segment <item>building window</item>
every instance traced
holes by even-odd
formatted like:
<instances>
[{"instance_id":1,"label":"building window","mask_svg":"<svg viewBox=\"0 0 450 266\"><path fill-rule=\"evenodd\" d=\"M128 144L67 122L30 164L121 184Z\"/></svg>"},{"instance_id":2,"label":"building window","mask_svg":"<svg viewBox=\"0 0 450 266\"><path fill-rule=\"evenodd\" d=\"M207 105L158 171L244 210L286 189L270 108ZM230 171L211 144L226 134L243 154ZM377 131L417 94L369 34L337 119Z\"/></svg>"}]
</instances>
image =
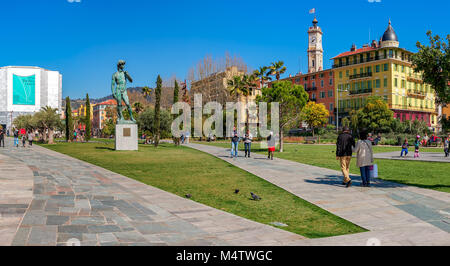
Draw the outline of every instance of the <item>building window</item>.
<instances>
[{"instance_id":1,"label":"building window","mask_svg":"<svg viewBox=\"0 0 450 266\"><path fill-rule=\"evenodd\" d=\"M342 78L342 71L340 71L339 74L339 78Z\"/></svg>"},{"instance_id":2,"label":"building window","mask_svg":"<svg viewBox=\"0 0 450 266\"><path fill-rule=\"evenodd\" d=\"M330 78L329 81L329 85L332 85L333 83L333 79Z\"/></svg>"},{"instance_id":3,"label":"building window","mask_svg":"<svg viewBox=\"0 0 450 266\"><path fill-rule=\"evenodd\" d=\"M401 68L401 72L404 73L405 73L405 66L402 65Z\"/></svg>"},{"instance_id":4,"label":"building window","mask_svg":"<svg viewBox=\"0 0 450 266\"><path fill-rule=\"evenodd\" d=\"M375 86L376 88L380 88L380 80L378 79L374 82L376 83Z\"/></svg>"},{"instance_id":5,"label":"building window","mask_svg":"<svg viewBox=\"0 0 450 266\"><path fill-rule=\"evenodd\" d=\"M325 98L325 92L320 92L320 98Z\"/></svg>"},{"instance_id":6,"label":"building window","mask_svg":"<svg viewBox=\"0 0 450 266\"><path fill-rule=\"evenodd\" d=\"M394 87L397 87L398 85L398 79L396 78L394 78Z\"/></svg>"},{"instance_id":7,"label":"building window","mask_svg":"<svg viewBox=\"0 0 450 266\"><path fill-rule=\"evenodd\" d=\"M383 71L388 71L388 64L384 64L384 68Z\"/></svg>"},{"instance_id":8,"label":"building window","mask_svg":"<svg viewBox=\"0 0 450 266\"><path fill-rule=\"evenodd\" d=\"M316 87L315 82L313 80L312 85L313 88Z\"/></svg>"},{"instance_id":9,"label":"building window","mask_svg":"<svg viewBox=\"0 0 450 266\"><path fill-rule=\"evenodd\" d=\"M376 73L380 72L380 65L376 65Z\"/></svg>"},{"instance_id":10,"label":"building window","mask_svg":"<svg viewBox=\"0 0 450 266\"><path fill-rule=\"evenodd\" d=\"M328 93L328 97L333 97L333 90L329 90Z\"/></svg>"},{"instance_id":11,"label":"building window","mask_svg":"<svg viewBox=\"0 0 450 266\"><path fill-rule=\"evenodd\" d=\"M322 79L320 82L321 84L322 89L324 86L324 81Z\"/></svg>"},{"instance_id":12,"label":"building window","mask_svg":"<svg viewBox=\"0 0 450 266\"><path fill-rule=\"evenodd\" d=\"M349 70L346 70L346 77L349 77Z\"/></svg>"},{"instance_id":13,"label":"building window","mask_svg":"<svg viewBox=\"0 0 450 266\"><path fill-rule=\"evenodd\" d=\"M392 58L393 56L393 50L389 50L389 58Z\"/></svg>"},{"instance_id":14,"label":"building window","mask_svg":"<svg viewBox=\"0 0 450 266\"><path fill-rule=\"evenodd\" d=\"M329 110L332 111L333 111L333 103L330 103L330 107Z\"/></svg>"},{"instance_id":15,"label":"building window","mask_svg":"<svg viewBox=\"0 0 450 266\"><path fill-rule=\"evenodd\" d=\"M401 88L405 88L405 80L402 80L401 83Z\"/></svg>"},{"instance_id":16,"label":"building window","mask_svg":"<svg viewBox=\"0 0 450 266\"><path fill-rule=\"evenodd\" d=\"M384 87L386 88L388 84L388 82L387 78L384 78Z\"/></svg>"},{"instance_id":17,"label":"building window","mask_svg":"<svg viewBox=\"0 0 450 266\"><path fill-rule=\"evenodd\" d=\"M305 82L304 87L304 89L307 89L307 84Z\"/></svg>"}]
</instances>

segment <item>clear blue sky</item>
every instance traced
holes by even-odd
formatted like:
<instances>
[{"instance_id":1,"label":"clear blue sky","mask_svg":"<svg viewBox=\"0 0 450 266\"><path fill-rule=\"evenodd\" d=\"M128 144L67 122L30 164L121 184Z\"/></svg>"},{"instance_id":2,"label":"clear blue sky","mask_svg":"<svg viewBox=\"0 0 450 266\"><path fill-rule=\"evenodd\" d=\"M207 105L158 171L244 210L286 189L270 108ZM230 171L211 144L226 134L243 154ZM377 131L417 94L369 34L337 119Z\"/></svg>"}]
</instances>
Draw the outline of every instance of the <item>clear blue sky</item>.
<instances>
[{"instance_id":1,"label":"clear blue sky","mask_svg":"<svg viewBox=\"0 0 450 266\"><path fill-rule=\"evenodd\" d=\"M442 36L449 34L450 24L448 13L450 6L449 0L426 1L422 0L383 0L372 3L367 0L278 1L222 0L161 1L139 0L80 0L72 3L68 0L23 0L19 1L2 1L1 7L3 24L0 36L0 66L13 65L32 65L60 71L63 75L63 96L82 97L88 92L91 98L103 97L110 93L110 79L118 59L126 60L128 70L135 80L133 86L154 86L158 74L165 78L175 75L181 79L187 78L188 69L207 54L216 57L223 56L225 52L240 55L252 69L276 60L283 60L288 68L287 75L297 73L300 68L304 73L306 69L307 30L313 18L308 12L310 8L316 8L316 14L324 34L323 40L325 68L331 67L330 58L349 49L353 42L359 47L368 42L370 29L372 39L379 39L386 28L389 17L399 38L400 46L416 52L415 42L427 42L425 33L429 29Z\"/></svg>"}]
</instances>

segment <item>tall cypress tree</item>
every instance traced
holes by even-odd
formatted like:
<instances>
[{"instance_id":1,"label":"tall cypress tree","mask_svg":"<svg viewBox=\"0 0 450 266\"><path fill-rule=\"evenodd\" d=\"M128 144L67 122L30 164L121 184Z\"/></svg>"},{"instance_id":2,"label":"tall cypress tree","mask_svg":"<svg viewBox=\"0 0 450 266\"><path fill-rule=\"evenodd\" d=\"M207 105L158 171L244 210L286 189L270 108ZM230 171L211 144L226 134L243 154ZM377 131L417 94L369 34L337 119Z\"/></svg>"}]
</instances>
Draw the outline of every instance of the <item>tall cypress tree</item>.
<instances>
[{"instance_id":1,"label":"tall cypress tree","mask_svg":"<svg viewBox=\"0 0 450 266\"><path fill-rule=\"evenodd\" d=\"M65 129L66 141L70 142L72 138L74 129L71 106L70 98L68 97L66 97L66 101L65 118Z\"/></svg>"},{"instance_id":2,"label":"tall cypress tree","mask_svg":"<svg viewBox=\"0 0 450 266\"><path fill-rule=\"evenodd\" d=\"M160 104L161 98L162 84L162 80L160 76L161 75L158 75L156 84L157 86L155 90L155 103L154 122L154 143L155 147L157 147L159 143L160 133Z\"/></svg>"},{"instance_id":3,"label":"tall cypress tree","mask_svg":"<svg viewBox=\"0 0 450 266\"><path fill-rule=\"evenodd\" d=\"M91 118L90 105L89 96L90 95L86 94L86 121L85 136L85 140L88 141L90 140L91 134Z\"/></svg>"},{"instance_id":4,"label":"tall cypress tree","mask_svg":"<svg viewBox=\"0 0 450 266\"><path fill-rule=\"evenodd\" d=\"M177 103L179 99L179 86L177 81L175 79L174 89L173 104ZM180 143L180 138L174 137L173 138L174 144L178 146ZM176 114L174 114L172 118L173 119L177 118L176 117Z\"/></svg>"}]
</instances>

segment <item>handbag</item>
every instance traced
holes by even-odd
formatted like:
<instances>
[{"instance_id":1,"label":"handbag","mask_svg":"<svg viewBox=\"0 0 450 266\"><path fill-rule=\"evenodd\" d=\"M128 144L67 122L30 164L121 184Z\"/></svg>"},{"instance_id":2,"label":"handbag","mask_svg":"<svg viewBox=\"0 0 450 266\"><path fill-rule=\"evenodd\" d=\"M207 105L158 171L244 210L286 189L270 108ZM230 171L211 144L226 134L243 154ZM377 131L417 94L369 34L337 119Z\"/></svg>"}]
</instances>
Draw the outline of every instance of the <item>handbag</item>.
<instances>
[{"instance_id":1,"label":"handbag","mask_svg":"<svg viewBox=\"0 0 450 266\"><path fill-rule=\"evenodd\" d=\"M369 169L370 172L369 173L370 178L378 178L378 168L377 164L375 164L369 167Z\"/></svg>"}]
</instances>

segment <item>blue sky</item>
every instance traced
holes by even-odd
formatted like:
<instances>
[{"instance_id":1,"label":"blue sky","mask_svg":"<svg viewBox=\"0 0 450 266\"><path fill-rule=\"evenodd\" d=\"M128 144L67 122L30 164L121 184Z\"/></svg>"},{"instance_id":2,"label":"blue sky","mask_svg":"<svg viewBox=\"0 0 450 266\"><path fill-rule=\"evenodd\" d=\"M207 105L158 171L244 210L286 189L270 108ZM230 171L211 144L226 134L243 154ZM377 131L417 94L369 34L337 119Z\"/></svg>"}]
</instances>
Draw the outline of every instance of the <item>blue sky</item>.
<instances>
[{"instance_id":1,"label":"blue sky","mask_svg":"<svg viewBox=\"0 0 450 266\"><path fill-rule=\"evenodd\" d=\"M425 33L429 29L442 36L449 34L450 24L448 13L450 2L446 0L427 1L411 0L384 0L372 3L368 0L317 0L303 1L199 0L181 1L121 0L82 0L78 3L71 0L22 0L18 1L1 1L3 27L0 36L0 66L13 65L32 65L60 71L63 75L63 95L73 98L84 97L87 91L92 99L110 94L110 80L117 61L121 59L127 60L127 68L134 79L133 86L154 86L158 73L165 79L175 75L181 79L186 78L189 68L206 55L221 57L227 52L240 56L253 69L277 60L283 60L288 68L287 75L297 73L300 69L305 73L307 66L307 30L313 18L307 11L315 7L319 25L324 33L323 39L325 68L331 67L330 58L350 49L352 42L359 47L369 42L369 29L372 39L379 39L386 28L389 17L399 38L400 46L416 52L415 42L427 42Z\"/></svg>"}]
</instances>

